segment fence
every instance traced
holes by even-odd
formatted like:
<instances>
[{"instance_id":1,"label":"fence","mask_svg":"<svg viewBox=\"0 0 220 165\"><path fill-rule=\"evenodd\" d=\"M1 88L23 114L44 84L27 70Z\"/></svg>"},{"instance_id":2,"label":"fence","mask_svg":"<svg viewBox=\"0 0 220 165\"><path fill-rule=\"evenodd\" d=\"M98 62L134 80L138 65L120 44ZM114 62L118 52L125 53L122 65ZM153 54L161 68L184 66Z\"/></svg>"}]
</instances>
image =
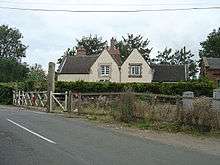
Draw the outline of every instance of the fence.
<instances>
[{"instance_id":1,"label":"fence","mask_svg":"<svg viewBox=\"0 0 220 165\"><path fill-rule=\"evenodd\" d=\"M48 106L50 109L50 111L56 110L56 109L60 108L62 112L63 111L67 111L67 100L68 94L67 92L63 93L53 93L52 90L49 94L49 98L48 99L48 94L46 91L40 92L31 92L17 91L13 91L13 104L17 106L22 106L35 107L39 107L43 109L44 110Z\"/></svg>"}]
</instances>

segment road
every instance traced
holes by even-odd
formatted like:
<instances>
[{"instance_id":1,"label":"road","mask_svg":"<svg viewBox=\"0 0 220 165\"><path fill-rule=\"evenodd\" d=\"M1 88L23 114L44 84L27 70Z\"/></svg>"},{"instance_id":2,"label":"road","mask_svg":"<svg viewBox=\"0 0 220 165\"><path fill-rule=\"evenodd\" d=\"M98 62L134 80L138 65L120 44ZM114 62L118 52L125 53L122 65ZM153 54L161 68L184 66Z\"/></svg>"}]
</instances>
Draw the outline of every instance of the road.
<instances>
[{"instance_id":1,"label":"road","mask_svg":"<svg viewBox=\"0 0 220 165\"><path fill-rule=\"evenodd\" d=\"M220 157L215 155L207 154L181 147L164 144L158 142L124 134L125 133L119 133L107 128L102 128L80 119L70 119L59 116L39 112L25 111L20 111L16 108L0 106L0 165L141 165L145 164L150 165L208 165L220 165Z\"/></svg>"}]
</instances>

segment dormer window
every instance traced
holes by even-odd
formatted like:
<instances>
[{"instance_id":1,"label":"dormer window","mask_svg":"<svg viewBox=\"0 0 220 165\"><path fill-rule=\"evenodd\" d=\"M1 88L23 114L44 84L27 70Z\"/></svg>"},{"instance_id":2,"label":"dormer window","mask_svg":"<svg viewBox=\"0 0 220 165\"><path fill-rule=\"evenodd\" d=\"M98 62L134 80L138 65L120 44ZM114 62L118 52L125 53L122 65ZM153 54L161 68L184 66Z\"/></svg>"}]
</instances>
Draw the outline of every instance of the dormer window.
<instances>
[{"instance_id":1,"label":"dormer window","mask_svg":"<svg viewBox=\"0 0 220 165\"><path fill-rule=\"evenodd\" d=\"M108 77L110 74L110 66L108 65L101 65L100 68L100 73L101 77Z\"/></svg>"}]
</instances>

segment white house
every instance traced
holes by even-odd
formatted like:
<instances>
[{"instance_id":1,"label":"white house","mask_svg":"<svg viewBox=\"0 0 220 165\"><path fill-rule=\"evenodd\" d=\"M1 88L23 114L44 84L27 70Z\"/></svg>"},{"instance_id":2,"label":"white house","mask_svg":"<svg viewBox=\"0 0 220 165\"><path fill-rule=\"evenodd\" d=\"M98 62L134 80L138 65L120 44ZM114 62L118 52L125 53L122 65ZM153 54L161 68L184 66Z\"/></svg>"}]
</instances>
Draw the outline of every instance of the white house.
<instances>
[{"instance_id":1,"label":"white house","mask_svg":"<svg viewBox=\"0 0 220 165\"><path fill-rule=\"evenodd\" d=\"M186 66L182 65L161 65L149 64L143 57L137 49L134 49L122 65L119 50L115 46L115 42L116 40L112 38L110 48L107 48L97 55L86 55L84 48L78 48L76 56L69 56L65 57L57 72L57 81L77 81L81 80L89 82L99 82L103 81L118 82L126 83L127 82L140 82L144 83L157 82L174 82L183 80L187 80L187 73Z\"/></svg>"}]
</instances>

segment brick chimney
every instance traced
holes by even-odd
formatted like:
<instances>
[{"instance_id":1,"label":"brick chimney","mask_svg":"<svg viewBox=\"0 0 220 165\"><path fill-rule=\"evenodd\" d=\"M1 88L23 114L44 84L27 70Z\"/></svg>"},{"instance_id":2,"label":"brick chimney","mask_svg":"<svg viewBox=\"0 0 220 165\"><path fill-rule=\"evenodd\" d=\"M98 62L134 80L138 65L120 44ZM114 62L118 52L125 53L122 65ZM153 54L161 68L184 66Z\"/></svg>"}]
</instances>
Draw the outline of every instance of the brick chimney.
<instances>
[{"instance_id":1,"label":"brick chimney","mask_svg":"<svg viewBox=\"0 0 220 165\"><path fill-rule=\"evenodd\" d=\"M116 39L112 37L112 39L110 41L110 47L108 49L109 54L112 56L119 66L121 65L121 60L120 53L119 49L116 48L117 40Z\"/></svg>"},{"instance_id":2,"label":"brick chimney","mask_svg":"<svg viewBox=\"0 0 220 165\"><path fill-rule=\"evenodd\" d=\"M86 49L81 46L82 47L78 47L77 50L77 51L76 55L79 56L85 56L86 54Z\"/></svg>"}]
</instances>

